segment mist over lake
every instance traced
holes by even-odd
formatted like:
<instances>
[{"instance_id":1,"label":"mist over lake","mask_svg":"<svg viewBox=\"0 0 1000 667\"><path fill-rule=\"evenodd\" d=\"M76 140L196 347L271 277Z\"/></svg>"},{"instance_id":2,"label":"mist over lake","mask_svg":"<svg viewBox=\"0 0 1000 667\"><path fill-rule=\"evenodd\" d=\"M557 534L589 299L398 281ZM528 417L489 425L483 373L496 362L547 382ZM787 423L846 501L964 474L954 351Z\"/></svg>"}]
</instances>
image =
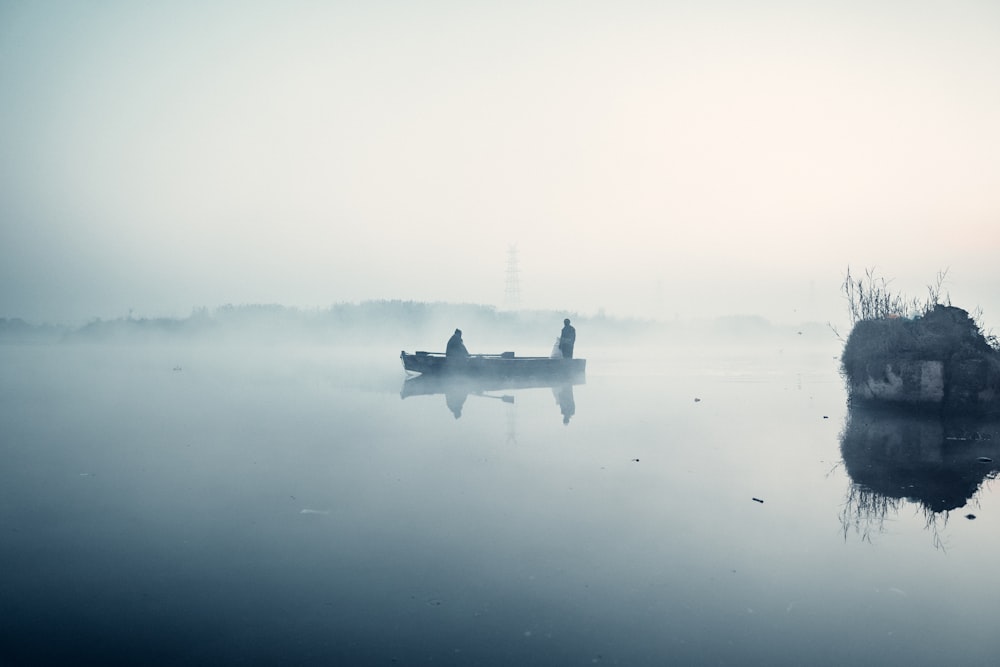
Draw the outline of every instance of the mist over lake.
<instances>
[{"instance_id":1,"label":"mist over lake","mask_svg":"<svg viewBox=\"0 0 1000 667\"><path fill-rule=\"evenodd\" d=\"M942 405L986 405L999 399L1000 239L1000 2L691 1L531 2L369 1L0 2L0 667L47 665L481 665L993 666L997 661L1000 424L990 418L940 417ZM477 364L586 369L581 376L497 382L407 379L403 364L441 364L456 328ZM920 301L945 306L983 353L960 355L940 336L932 358L910 344ZM840 361L863 303L877 316L852 363ZM860 408L854 396L926 401L907 415ZM564 318L578 331L572 364L568 350Z\"/></svg>"},{"instance_id":2,"label":"mist over lake","mask_svg":"<svg viewBox=\"0 0 1000 667\"><path fill-rule=\"evenodd\" d=\"M780 331L766 337L589 345L582 326L577 354L588 359L586 381L571 387L574 411L566 424L559 386L468 393L457 419L443 394L406 395L397 341L364 345L196 341L7 344L0 346L0 439L4 463L0 477L0 658L11 664L647 664L986 665L999 649L993 624L1000 501L993 487L1000 435L996 423L975 424L956 440L953 428L853 417L847 407L839 366L840 340ZM904 473L933 455L965 473L957 504L931 507L922 497L928 473ZM888 467L902 474L891 491L875 477Z\"/></svg>"}]
</instances>

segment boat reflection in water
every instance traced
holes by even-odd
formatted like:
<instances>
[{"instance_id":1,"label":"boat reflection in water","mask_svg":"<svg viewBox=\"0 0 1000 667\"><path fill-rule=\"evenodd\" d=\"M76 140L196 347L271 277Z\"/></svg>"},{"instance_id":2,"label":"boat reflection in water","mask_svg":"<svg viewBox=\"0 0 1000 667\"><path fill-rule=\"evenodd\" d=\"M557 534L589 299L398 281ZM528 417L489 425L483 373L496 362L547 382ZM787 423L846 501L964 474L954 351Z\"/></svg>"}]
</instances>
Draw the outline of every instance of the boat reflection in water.
<instances>
[{"instance_id":1,"label":"boat reflection in water","mask_svg":"<svg viewBox=\"0 0 1000 667\"><path fill-rule=\"evenodd\" d=\"M1000 418L947 418L909 414L868 407L851 407L841 439L841 453L843 462L852 482L841 518L845 535L853 528L865 539L869 539L872 532L882 532L885 520L906 502L917 504L924 513L929 528L935 531L935 541L940 546L936 531L940 517L946 524L950 511L964 507L975 498L985 480L995 478L1000 470Z\"/></svg>"},{"instance_id":2,"label":"boat reflection in water","mask_svg":"<svg viewBox=\"0 0 1000 667\"><path fill-rule=\"evenodd\" d=\"M477 378L465 376L431 375L423 374L407 378L404 382L400 394L403 399L414 396L436 395L444 394L447 406L456 419L460 418L466 401L470 395L491 399L513 404L516 398L509 394L495 395L496 392L536 388L551 388L560 409L564 424L568 424L576 410L573 389L574 385L585 384L585 376L581 373L556 378L536 377L519 379L509 378Z\"/></svg>"}]
</instances>

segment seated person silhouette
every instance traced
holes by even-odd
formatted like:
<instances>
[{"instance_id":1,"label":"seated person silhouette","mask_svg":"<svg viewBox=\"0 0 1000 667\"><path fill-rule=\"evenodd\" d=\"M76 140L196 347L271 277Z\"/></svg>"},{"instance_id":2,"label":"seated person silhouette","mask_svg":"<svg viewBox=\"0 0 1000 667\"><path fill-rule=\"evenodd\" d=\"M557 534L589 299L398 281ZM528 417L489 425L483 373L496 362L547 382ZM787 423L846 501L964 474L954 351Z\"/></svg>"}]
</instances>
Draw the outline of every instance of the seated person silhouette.
<instances>
[{"instance_id":1,"label":"seated person silhouette","mask_svg":"<svg viewBox=\"0 0 1000 667\"><path fill-rule=\"evenodd\" d=\"M446 358L461 359L468 358L469 354L463 341L462 337L462 333L460 329L456 329L454 333L448 341L446 348Z\"/></svg>"}]
</instances>

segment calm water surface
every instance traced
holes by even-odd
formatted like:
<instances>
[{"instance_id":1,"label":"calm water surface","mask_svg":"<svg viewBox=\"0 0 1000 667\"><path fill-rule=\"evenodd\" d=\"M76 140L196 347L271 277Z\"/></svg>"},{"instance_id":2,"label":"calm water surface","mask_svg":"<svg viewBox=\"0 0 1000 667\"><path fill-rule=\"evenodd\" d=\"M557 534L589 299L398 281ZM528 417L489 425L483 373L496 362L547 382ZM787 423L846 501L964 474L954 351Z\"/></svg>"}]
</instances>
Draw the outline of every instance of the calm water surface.
<instances>
[{"instance_id":1,"label":"calm water surface","mask_svg":"<svg viewBox=\"0 0 1000 667\"><path fill-rule=\"evenodd\" d=\"M1000 648L996 618L1000 540L1000 496L992 484L1000 459L1000 425L980 422L948 423L848 412L836 360L838 346L761 344L740 349L589 349L585 385L406 396L397 350L230 346L2 346L0 354L0 664L289 665L994 665Z\"/></svg>"}]
</instances>

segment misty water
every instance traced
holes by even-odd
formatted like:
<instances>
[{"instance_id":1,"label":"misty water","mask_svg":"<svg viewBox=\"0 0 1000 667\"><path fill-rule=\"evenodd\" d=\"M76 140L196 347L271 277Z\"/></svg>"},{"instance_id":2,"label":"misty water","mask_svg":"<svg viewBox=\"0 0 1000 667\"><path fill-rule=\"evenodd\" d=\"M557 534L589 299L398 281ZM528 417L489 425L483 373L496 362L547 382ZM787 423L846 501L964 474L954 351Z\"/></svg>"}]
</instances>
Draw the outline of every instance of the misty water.
<instances>
[{"instance_id":1,"label":"misty water","mask_svg":"<svg viewBox=\"0 0 1000 667\"><path fill-rule=\"evenodd\" d=\"M996 630L1000 497L991 483L1000 460L1000 428L994 423L957 423L849 413L838 367L839 343L791 340L743 345L577 348L588 361L586 382L572 387L504 389L466 395L457 419L446 394L406 395L398 347L53 344L0 346L0 664L573 665L992 665L1000 645Z\"/></svg>"}]
</instances>

